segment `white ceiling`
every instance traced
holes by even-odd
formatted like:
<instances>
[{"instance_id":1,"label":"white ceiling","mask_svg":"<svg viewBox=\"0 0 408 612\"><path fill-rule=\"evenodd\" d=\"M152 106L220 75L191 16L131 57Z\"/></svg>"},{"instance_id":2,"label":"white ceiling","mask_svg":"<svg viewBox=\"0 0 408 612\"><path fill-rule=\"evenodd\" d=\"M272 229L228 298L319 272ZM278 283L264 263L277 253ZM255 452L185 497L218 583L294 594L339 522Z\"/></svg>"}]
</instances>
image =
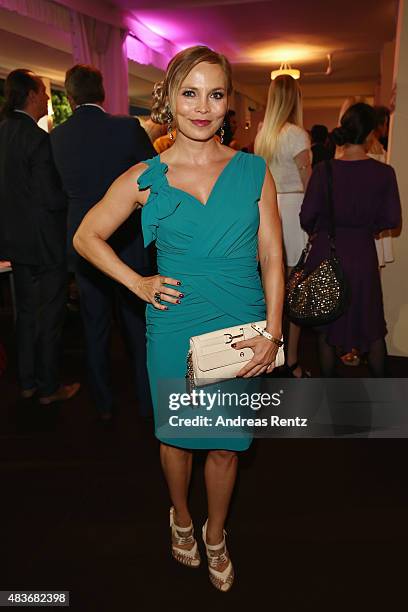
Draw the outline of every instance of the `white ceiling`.
<instances>
[{"instance_id":1,"label":"white ceiling","mask_svg":"<svg viewBox=\"0 0 408 612\"><path fill-rule=\"evenodd\" d=\"M282 47L295 54L292 63L302 70L302 83L305 91L320 84L336 87L340 95L346 95L353 82L370 83L372 91L380 76L380 56L383 45L395 37L397 0L287 0L283 1L241 0L139 0L111 0L106 6L115 6L131 14L181 47L193 43L205 43L226 54L233 63L234 79L253 92L255 99L264 99L270 80L270 70L277 67ZM62 86L65 72L72 63L69 35L37 22L0 9L0 70L4 73L18 66L28 66ZM160 71L152 67L140 66L130 61L130 97L137 103L149 104L152 83L160 77ZM327 66L326 53L332 53L333 71L330 76L323 76ZM344 92L338 89L344 83Z\"/></svg>"},{"instance_id":2,"label":"white ceiling","mask_svg":"<svg viewBox=\"0 0 408 612\"><path fill-rule=\"evenodd\" d=\"M304 72L324 72L327 66L326 53L333 53L333 72L329 80L334 82L375 79L379 76L380 63L379 59L383 44L395 37L398 1L394 0L177 0L110 0L110 4L132 13L139 20L162 34L174 43L184 46L193 43L205 43L226 54L233 63L235 79L264 88L270 81L270 70L286 59L284 55L291 52L294 58L292 62ZM308 82L325 81L323 75L308 76L304 74L303 79Z\"/></svg>"},{"instance_id":3,"label":"white ceiling","mask_svg":"<svg viewBox=\"0 0 408 612\"><path fill-rule=\"evenodd\" d=\"M0 76L4 76L10 71L18 67L27 67L39 74L50 79L56 85L63 86L65 73L72 65L71 43L69 34L37 21L0 9ZM131 99L135 104L146 105L150 104L152 88L152 83L161 78L161 72L152 66L142 66L129 61L129 90Z\"/></svg>"}]
</instances>

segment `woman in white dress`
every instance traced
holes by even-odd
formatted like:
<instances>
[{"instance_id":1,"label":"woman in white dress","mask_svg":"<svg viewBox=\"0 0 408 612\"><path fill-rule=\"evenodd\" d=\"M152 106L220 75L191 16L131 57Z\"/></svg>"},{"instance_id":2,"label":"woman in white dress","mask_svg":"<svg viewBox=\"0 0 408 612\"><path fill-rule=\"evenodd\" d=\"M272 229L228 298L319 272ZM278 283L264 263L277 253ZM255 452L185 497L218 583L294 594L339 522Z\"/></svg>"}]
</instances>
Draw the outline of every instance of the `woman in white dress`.
<instances>
[{"instance_id":1,"label":"woman in white dress","mask_svg":"<svg viewBox=\"0 0 408 612\"><path fill-rule=\"evenodd\" d=\"M297 262L307 241L307 236L300 226L299 215L304 195L311 172L311 144L307 132L303 129L301 91L297 81L288 75L281 75L271 82L264 120L259 126L254 148L254 152L266 160L276 184L279 211L281 215L286 262L288 274ZM290 322L287 346L287 372L295 377L310 376L298 365L298 346L301 329Z\"/></svg>"}]
</instances>

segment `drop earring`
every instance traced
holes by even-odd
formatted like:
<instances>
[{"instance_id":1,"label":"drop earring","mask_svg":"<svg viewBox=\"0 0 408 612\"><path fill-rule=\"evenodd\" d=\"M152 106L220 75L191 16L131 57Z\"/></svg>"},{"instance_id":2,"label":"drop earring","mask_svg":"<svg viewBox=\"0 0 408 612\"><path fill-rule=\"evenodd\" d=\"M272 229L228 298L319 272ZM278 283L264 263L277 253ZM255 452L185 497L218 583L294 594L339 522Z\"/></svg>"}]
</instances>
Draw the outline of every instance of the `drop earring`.
<instances>
[{"instance_id":1,"label":"drop earring","mask_svg":"<svg viewBox=\"0 0 408 612\"><path fill-rule=\"evenodd\" d=\"M167 133L171 141L172 140L174 139L174 136L172 132L172 122L173 118L171 112L168 112L167 117Z\"/></svg>"},{"instance_id":2,"label":"drop earring","mask_svg":"<svg viewBox=\"0 0 408 612\"><path fill-rule=\"evenodd\" d=\"M226 122L224 121L220 129L220 140L221 144L223 144L225 132L224 127L226 124Z\"/></svg>"}]
</instances>

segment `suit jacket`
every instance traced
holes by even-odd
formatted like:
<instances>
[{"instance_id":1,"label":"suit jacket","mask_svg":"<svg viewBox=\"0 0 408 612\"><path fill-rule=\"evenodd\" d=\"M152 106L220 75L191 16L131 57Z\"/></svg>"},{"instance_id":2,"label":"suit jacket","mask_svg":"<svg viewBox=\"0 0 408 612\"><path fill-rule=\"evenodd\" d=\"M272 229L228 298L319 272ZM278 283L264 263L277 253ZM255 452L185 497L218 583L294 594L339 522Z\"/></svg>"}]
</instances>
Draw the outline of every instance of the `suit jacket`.
<instances>
[{"instance_id":1,"label":"suit jacket","mask_svg":"<svg viewBox=\"0 0 408 612\"><path fill-rule=\"evenodd\" d=\"M0 122L0 259L7 259L21 264L36 265L55 265L64 261L66 257L65 239L66 235L66 211L67 203L52 157L49 134L40 128L30 116L14 111L11 116Z\"/></svg>"},{"instance_id":2,"label":"suit jacket","mask_svg":"<svg viewBox=\"0 0 408 612\"><path fill-rule=\"evenodd\" d=\"M104 195L114 180L133 165L152 157L156 154L146 133L137 119L126 116L114 116L104 112L99 106L80 106L67 121L51 132L51 142L56 165L69 200L68 215L68 252L70 262L75 269L80 258L75 252L72 245L73 236L85 215ZM114 234L109 241L122 260L140 273L150 273L151 268L150 250L144 249L141 227L140 211L136 211Z\"/></svg>"}]
</instances>

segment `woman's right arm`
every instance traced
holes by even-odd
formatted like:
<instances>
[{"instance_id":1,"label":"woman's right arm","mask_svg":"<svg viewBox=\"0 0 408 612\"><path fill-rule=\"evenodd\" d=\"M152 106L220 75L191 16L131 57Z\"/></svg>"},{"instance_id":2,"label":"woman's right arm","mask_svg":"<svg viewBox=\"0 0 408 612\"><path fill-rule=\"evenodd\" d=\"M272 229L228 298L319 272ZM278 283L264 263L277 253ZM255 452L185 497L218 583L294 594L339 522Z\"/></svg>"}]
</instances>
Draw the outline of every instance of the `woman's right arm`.
<instances>
[{"instance_id":1,"label":"woman's right arm","mask_svg":"<svg viewBox=\"0 0 408 612\"><path fill-rule=\"evenodd\" d=\"M295 164L296 164L303 187L305 192L312 172L312 157L310 139L308 133L302 128L296 125L291 124L286 132L289 143Z\"/></svg>"},{"instance_id":2,"label":"woman's right arm","mask_svg":"<svg viewBox=\"0 0 408 612\"><path fill-rule=\"evenodd\" d=\"M298 170L303 187L304 191L306 191L311 175L312 171L311 158L311 153L310 149L306 149L298 153L294 158L294 160Z\"/></svg>"},{"instance_id":3,"label":"woman's right arm","mask_svg":"<svg viewBox=\"0 0 408 612\"><path fill-rule=\"evenodd\" d=\"M119 258L107 242L109 238L137 208L143 207L147 199L147 194L139 190L137 180L145 168L145 164L138 164L127 171L115 180L103 198L87 213L73 238L73 245L77 252L104 273L125 286L143 300L153 304L157 309L165 310L167 306L157 303L154 299L155 293L160 292L162 301L176 303L179 296L179 291L164 286L164 283L172 285L180 284L178 280L157 275L148 277L141 276L123 262Z\"/></svg>"},{"instance_id":4,"label":"woman's right arm","mask_svg":"<svg viewBox=\"0 0 408 612\"><path fill-rule=\"evenodd\" d=\"M314 168L303 199L300 214L300 223L302 228L311 236L316 229L316 224L320 215L322 210L324 209L326 196L325 187L323 182L322 171L325 167L324 163L320 161Z\"/></svg>"}]
</instances>

